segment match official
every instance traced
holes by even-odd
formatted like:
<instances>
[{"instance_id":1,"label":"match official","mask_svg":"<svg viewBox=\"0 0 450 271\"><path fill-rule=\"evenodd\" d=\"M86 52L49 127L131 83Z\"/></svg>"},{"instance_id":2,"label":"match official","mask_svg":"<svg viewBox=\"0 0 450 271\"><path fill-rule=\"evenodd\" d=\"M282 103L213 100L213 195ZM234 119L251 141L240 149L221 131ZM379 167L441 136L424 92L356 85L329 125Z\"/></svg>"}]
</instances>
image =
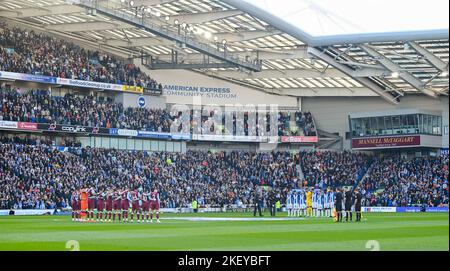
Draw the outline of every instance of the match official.
<instances>
[{"instance_id":1,"label":"match official","mask_svg":"<svg viewBox=\"0 0 450 271\"><path fill-rule=\"evenodd\" d=\"M337 212L337 218L336 222L342 222L342 213L343 195L341 189L337 188L339 189L336 189L335 204L336 214Z\"/></svg>"},{"instance_id":2,"label":"match official","mask_svg":"<svg viewBox=\"0 0 450 271\"><path fill-rule=\"evenodd\" d=\"M361 222L361 213L362 199L362 195L359 189L357 188L355 191L355 206L356 218L356 222Z\"/></svg>"},{"instance_id":3,"label":"match official","mask_svg":"<svg viewBox=\"0 0 450 271\"><path fill-rule=\"evenodd\" d=\"M353 193L351 189L352 188L347 188L347 190L345 193L345 206L346 218L346 222L350 221L349 220L349 218L351 223L352 221L352 213L353 197Z\"/></svg>"},{"instance_id":4,"label":"match official","mask_svg":"<svg viewBox=\"0 0 450 271\"><path fill-rule=\"evenodd\" d=\"M268 198L268 202L270 213L270 214L272 217L276 216L276 196L273 190L269 192Z\"/></svg>"}]
</instances>

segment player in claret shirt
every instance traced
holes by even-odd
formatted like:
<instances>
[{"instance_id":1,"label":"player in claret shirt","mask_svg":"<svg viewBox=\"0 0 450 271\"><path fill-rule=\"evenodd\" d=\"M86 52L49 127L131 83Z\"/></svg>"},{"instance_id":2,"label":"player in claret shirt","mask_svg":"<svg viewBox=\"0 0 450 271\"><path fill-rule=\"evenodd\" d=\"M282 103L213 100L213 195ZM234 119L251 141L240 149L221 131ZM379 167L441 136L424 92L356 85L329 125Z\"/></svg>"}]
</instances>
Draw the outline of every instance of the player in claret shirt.
<instances>
[{"instance_id":1,"label":"player in claret shirt","mask_svg":"<svg viewBox=\"0 0 450 271\"><path fill-rule=\"evenodd\" d=\"M156 213L157 223L160 223L159 208L160 210L160 199L159 194L157 189L155 188L152 193L151 191L150 198L150 206L151 212L150 214L151 218L150 223L153 223L153 218L155 211Z\"/></svg>"},{"instance_id":2,"label":"player in claret shirt","mask_svg":"<svg viewBox=\"0 0 450 271\"><path fill-rule=\"evenodd\" d=\"M80 195L77 190L72 193L71 199L72 203L71 205L72 209L72 221L80 221L80 212L81 206L80 199Z\"/></svg>"},{"instance_id":3,"label":"player in claret shirt","mask_svg":"<svg viewBox=\"0 0 450 271\"><path fill-rule=\"evenodd\" d=\"M121 196L121 205L123 222L125 223L128 222L128 216L129 204L128 195L129 191L128 188L124 190L119 192Z\"/></svg>"},{"instance_id":4,"label":"player in claret shirt","mask_svg":"<svg viewBox=\"0 0 450 271\"><path fill-rule=\"evenodd\" d=\"M121 219L121 211L122 213L121 206L121 195L118 188L116 188L113 193L113 222L117 221L116 220L116 215L118 216L118 220L120 223Z\"/></svg>"},{"instance_id":5,"label":"player in claret shirt","mask_svg":"<svg viewBox=\"0 0 450 271\"><path fill-rule=\"evenodd\" d=\"M140 213L139 198L140 192L137 190L133 190L135 191L131 191L131 197L132 209L131 218L130 222L133 223L134 221L134 216L136 216L137 221L139 224L140 220L140 216L139 211Z\"/></svg>"},{"instance_id":6,"label":"player in claret shirt","mask_svg":"<svg viewBox=\"0 0 450 271\"><path fill-rule=\"evenodd\" d=\"M97 195L97 213L96 218L98 222L104 222L103 218L103 214L105 207L105 201L106 193L102 192L99 192ZM106 214L105 217L106 219Z\"/></svg>"},{"instance_id":7,"label":"player in claret shirt","mask_svg":"<svg viewBox=\"0 0 450 271\"><path fill-rule=\"evenodd\" d=\"M150 217L150 199L151 193L147 190L139 196L142 203L141 207L142 213L142 220L143 222L145 218L147 223L151 222L150 221L149 219Z\"/></svg>"},{"instance_id":8,"label":"player in claret shirt","mask_svg":"<svg viewBox=\"0 0 450 271\"><path fill-rule=\"evenodd\" d=\"M95 203L97 195L96 191L95 191L94 187L91 187L88 191L88 205L87 220L91 222L94 222L94 217Z\"/></svg>"},{"instance_id":9,"label":"player in claret shirt","mask_svg":"<svg viewBox=\"0 0 450 271\"><path fill-rule=\"evenodd\" d=\"M113 191L110 189L109 189L106 194L106 212L107 212L105 216L105 221L108 220L108 222L111 222L111 218L113 206Z\"/></svg>"}]
</instances>

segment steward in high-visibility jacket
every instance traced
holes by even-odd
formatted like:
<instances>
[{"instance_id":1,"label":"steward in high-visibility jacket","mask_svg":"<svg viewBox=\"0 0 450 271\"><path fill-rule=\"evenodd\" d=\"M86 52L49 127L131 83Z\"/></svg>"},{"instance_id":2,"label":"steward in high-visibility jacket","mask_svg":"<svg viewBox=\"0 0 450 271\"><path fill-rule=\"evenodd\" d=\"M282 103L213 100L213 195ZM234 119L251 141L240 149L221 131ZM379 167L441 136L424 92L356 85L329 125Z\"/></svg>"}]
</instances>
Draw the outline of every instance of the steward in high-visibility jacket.
<instances>
[{"instance_id":1,"label":"steward in high-visibility jacket","mask_svg":"<svg viewBox=\"0 0 450 271\"><path fill-rule=\"evenodd\" d=\"M192 209L193 209L194 213L198 213L198 202L195 200L194 200L191 205Z\"/></svg>"},{"instance_id":2,"label":"steward in high-visibility jacket","mask_svg":"<svg viewBox=\"0 0 450 271\"><path fill-rule=\"evenodd\" d=\"M276 208L279 212L281 208L281 203L279 199L276 203Z\"/></svg>"}]
</instances>

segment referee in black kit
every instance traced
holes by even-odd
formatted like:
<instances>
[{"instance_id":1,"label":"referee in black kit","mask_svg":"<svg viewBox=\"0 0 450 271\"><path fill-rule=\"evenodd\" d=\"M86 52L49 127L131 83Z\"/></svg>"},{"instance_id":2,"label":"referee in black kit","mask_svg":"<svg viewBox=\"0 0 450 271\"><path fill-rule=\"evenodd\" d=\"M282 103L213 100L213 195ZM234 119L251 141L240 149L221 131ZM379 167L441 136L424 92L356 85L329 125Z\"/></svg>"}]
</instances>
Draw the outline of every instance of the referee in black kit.
<instances>
[{"instance_id":1,"label":"referee in black kit","mask_svg":"<svg viewBox=\"0 0 450 271\"><path fill-rule=\"evenodd\" d=\"M355 206L356 218L356 222L361 222L361 213L362 199L362 195L359 189L355 189Z\"/></svg>"},{"instance_id":2,"label":"referee in black kit","mask_svg":"<svg viewBox=\"0 0 450 271\"><path fill-rule=\"evenodd\" d=\"M337 215L337 219L336 222L342 222L342 213L343 195L341 189L337 188L336 190L335 201L335 207Z\"/></svg>"},{"instance_id":3,"label":"referee in black kit","mask_svg":"<svg viewBox=\"0 0 450 271\"><path fill-rule=\"evenodd\" d=\"M276 216L276 196L274 191L272 189L268 194L268 204L271 218Z\"/></svg>"},{"instance_id":4,"label":"referee in black kit","mask_svg":"<svg viewBox=\"0 0 450 271\"><path fill-rule=\"evenodd\" d=\"M351 189L352 188L347 188L347 190L345 193L345 206L346 218L346 222L350 221L349 220L349 218L351 223L352 221L352 210L351 210L353 203L353 193Z\"/></svg>"}]
</instances>

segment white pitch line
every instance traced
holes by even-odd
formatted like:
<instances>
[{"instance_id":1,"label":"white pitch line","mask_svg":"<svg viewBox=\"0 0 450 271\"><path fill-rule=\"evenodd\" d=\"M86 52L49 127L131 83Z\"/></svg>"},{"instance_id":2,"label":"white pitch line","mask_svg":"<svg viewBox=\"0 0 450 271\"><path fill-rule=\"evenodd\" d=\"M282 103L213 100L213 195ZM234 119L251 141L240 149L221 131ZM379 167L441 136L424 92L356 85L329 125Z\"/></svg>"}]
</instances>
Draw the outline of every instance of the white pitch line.
<instances>
[{"instance_id":1,"label":"white pitch line","mask_svg":"<svg viewBox=\"0 0 450 271\"><path fill-rule=\"evenodd\" d=\"M167 220L178 220L199 221L297 221L306 220L303 218L234 218L214 217L165 217L162 219Z\"/></svg>"}]
</instances>

